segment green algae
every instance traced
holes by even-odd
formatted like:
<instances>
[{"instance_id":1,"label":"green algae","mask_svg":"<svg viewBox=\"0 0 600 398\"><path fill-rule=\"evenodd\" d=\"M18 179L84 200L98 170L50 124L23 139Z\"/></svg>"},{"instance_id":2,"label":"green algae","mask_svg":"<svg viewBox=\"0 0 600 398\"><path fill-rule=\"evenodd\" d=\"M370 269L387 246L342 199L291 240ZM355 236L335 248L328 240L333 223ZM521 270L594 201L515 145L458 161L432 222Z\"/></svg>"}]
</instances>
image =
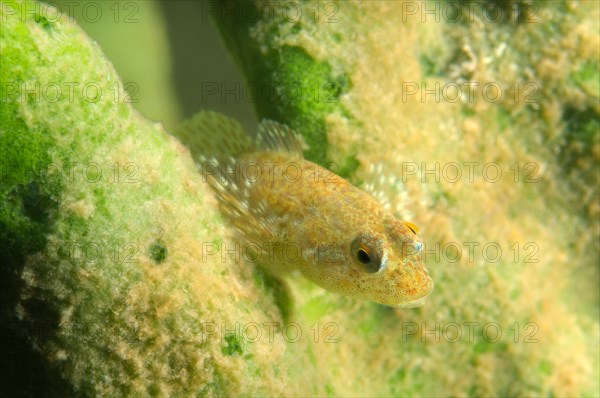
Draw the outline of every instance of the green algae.
<instances>
[{"instance_id":1,"label":"green algae","mask_svg":"<svg viewBox=\"0 0 600 398\"><path fill-rule=\"evenodd\" d=\"M225 361L220 348L227 337L221 334L221 325L282 322L269 291L265 292L255 286L247 267L230 266L230 260L200 255L204 242L225 242L217 211L204 203L208 195L186 150L159 125L142 118L128 103L115 102L110 90L115 84L124 87L98 48L66 16L52 22L52 30L33 14L22 20L18 11L23 7L36 8L33 2L2 2L2 104L0 139L2 180L0 186L0 244L10 260L2 264L2 333L6 343L19 348L12 359L37 371L18 376L3 366L2 373L13 375L3 392L16 396L32 390L58 396L184 395L195 391L205 395L282 394L281 387L274 382L274 371L264 370L260 363L282 361L280 367L292 369L303 360L288 363L298 345L287 348L280 336L244 346L244 360ZM72 81L80 87L90 84L99 88L86 97L78 89L71 95L65 90L51 101L35 88ZM249 299L234 305L240 294ZM21 388L30 383L35 387Z\"/></svg>"},{"instance_id":2,"label":"green algae","mask_svg":"<svg viewBox=\"0 0 600 398\"><path fill-rule=\"evenodd\" d=\"M167 256L168 251L167 247L162 241L158 240L153 243L152 244L149 249L150 253L150 257L158 264L162 263L165 259Z\"/></svg>"},{"instance_id":3,"label":"green algae","mask_svg":"<svg viewBox=\"0 0 600 398\"><path fill-rule=\"evenodd\" d=\"M307 139L308 157L325 165L333 160L342 165L339 172L356 182L364 181L358 172L369 163L394 158L416 161L492 159L542 163L545 172L535 184L514 185L510 174L496 185L468 185L463 191L452 184L427 182L408 192L419 195L411 204L429 244L511 237L521 243L533 240L540 247L534 264L507 257L495 264L460 262L429 265L437 286L426 308L403 312L332 295L293 275L283 284L249 264L221 260L222 246L228 243L221 220L186 151L159 126L142 119L129 105L98 97L46 103L30 93L22 96L5 83L65 81L95 82L108 75L109 85L119 79L100 52L76 27L62 20L48 25L42 17L8 18L2 29L2 62L0 244L12 257L2 268L2 325L10 325L9 340L21 349L13 355L29 366L38 390L61 396L86 395L331 395L527 395L534 396L597 395L597 299L582 293L594 290L597 247L584 245L594 234L593 208L582 215L571 207L594 190L595 176L580 164L597 165L597 115L592 100L597 97L589 53L573 53L583 61L558 73L535 58L550 34L568 34L574 21L588 21L585 10L552 4L540 8L542 21L555 17L551 22L536 25L506 21L497 25L470 23L439 25L392 24L379 29L381 4L340 3L339 25L314 30L309 18L288 28L281 20L217 21L248 79L276 89L275 94L256 103L258 115L290 124ZM397 73L451 80L448 72L468 58L464 55L446 56L437 49L461 36L478 55L491 55L490 46L508 38L502 31L514 32L515 39L508 43L519 71L536 66L544 102L535 107L518 104L421 105L413 102L406 106L379 90L378 78L364 71ZM449 322L498 322L505 335L497 342L478 331L475 341L444 334ZM254 343L234 325L274 323L274 339L263 338ZM277 87L323 87L322 96L297 99ZM381 46L401 36L408 51L380 59ZM498 58L484 72L510 75L510 68ZM537 343L526 343L528 321L540 326ZM204 242L220 248L215 255L202 258ZM457 139L452 126L466 122L470 127ZM363 70L353 49L360 49L369 63ZM304 333L298 342L283 333L296 331L292 323ZM559 155L545 149L547 141L558 142ZM514 322L519 322L520 339L514 340ZM128 163L136 163L139 172L132 176ZM387 118L400 111L403 119ZM581 43L591 43L583 31Z\"/></svg>"},{"instance_id":4,"label":"green algae","mask_svg":"<svg viewBox=\"0 0 600 398\"><path fill-rule=\"evenodd\" d=\"M243 353L242 345L236 335L232 334L225 336L225 345L221 347L222 353L228 356L238 355L242 355Z\"/></svg>"},{"instance_id":5,"label":"green algae","mask_svg":"<svg viewBox=\"0 0 600 398\"><path fill-rule=\"evenodd\" d=\"M224 38L245 74L256 101L255 108L259 119L263 118L283 121L305 138L309 147L305 152L306 159L325 165L330 160L327 156L327 140L324 116L335 111L342 112L339 98L350 86L350 80L348 76L333 73L327 61L320 61L313 58L301 47L271 43L263 55L258 43L246 40L247 36L259 20L253 18L243 19L231 18L224 12L216 12L216 18ZM251 1L234 2L229 1L221 3L213 3L217 9L236 9L243 10L254 6ZM278 36L278 28L276 24L271 24L268 29L268 35ZM295 24L292 29L292 34L297 34L301 28L299 24Z\"/></svg>"}]
</instances>

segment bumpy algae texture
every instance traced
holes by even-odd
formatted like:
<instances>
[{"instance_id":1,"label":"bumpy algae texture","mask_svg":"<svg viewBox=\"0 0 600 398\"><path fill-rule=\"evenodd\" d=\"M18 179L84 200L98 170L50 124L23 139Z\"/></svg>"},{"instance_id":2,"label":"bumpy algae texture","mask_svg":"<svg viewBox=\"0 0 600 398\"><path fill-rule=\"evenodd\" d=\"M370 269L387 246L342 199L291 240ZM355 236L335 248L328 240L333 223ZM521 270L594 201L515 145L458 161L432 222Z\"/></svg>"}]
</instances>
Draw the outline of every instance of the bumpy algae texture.
<instances>
[{"instance_id":1,"label":"bumpy algae texture","mask_svg":"<svg viewBox=\"0 0 600 398\"><path fill-rule=\"evenodd\" d=\"M1 60L2 104L0 116L0 246L3 250L0 326L11 356L27 366L26 380L3 361L0 375L15 394L112 396L319 395L598 396L598 279L597 168L600 151L598 140L598 4L594 2L555 3L534 7L538 22L530 23L528 15L488 22L475 6L472 19L425 21L396 2L378 2L300 3L301 12L250 13L249 8L273 3L229 2L229 8L246 7L233 24L231 11L216 19L226 41L250 80L275 89L256 103L257 115L288 123L306 137L308 158L333 167L356 183L374 178L367 170L372 163L383 162L388 173L406 177L403 184L388 188L403 195L404 215L420 226L429 251L426 262L437 286L427 306L416 310L396 310L331 294L294 274L282 286L239 256L225 254L234 247L211 194L183 145L124 103L105 93L120 79L96 45L68 20L51 21L32 11L36 3L2 2ZM405 95L414 83L443 84L463 81L498 82L506 89L518 82L508 98L493 103L476 90L473 102ZM495 183L491 168L484 180L480 164L469 183L466 162L498 162L504 174ZM440 172L450 161L462 165L463 179ZM53 92L68 81L93 89ZM503 252L496 262L494 250L482 254L482 246L496 242ZM531 82L538 84L535 103L525 102ZM440 178L423 173L422 163L432 170L438 162ZM464 242L478 243L470 258ZM296 97L297 86L310 96ZM471 2L459 2L468 11Z\"/></svg>"},{"instance_id":2,"label":"bumpy algae texture","mask_svg":"<svg viewBox=\"0 0 600 398\"><path fill-rule=\"evenodd\" d=\"M115 101L110 89L121 82L97 45L88 39L77 26L65 18L50 22L42 13L22 11L36 9L36 3L2 2L1 61L2 100L0 140L2 178L0 188L0 245L3 249L1 318L3 344L11 348L2 364L2 391L12 396L33 394L43 396L148 396L281 395L308 382L312 378L307 339L288 344L281 332L282 316L269 279L238 259L227 257L219 249L232 247L212 199L186 149L160 126L143 118L127 103ZM64 87L65 82L75 83L72 93Z\"/></svg>"},{"instance_id":3,"label":"bumpy algae texture","mask_svg":"<svg viewBox=\"0 0 600 398\"><path fill-rule=\"evenodd\" d=\"M286 122L304 135L311 148L304 153L315 162L333 162L354 182L373 180L369 165L383 162L386 172L400 177L404 184L388 187L388 192L402 195L403 216L420 225L426 244L427 265L437 286L428 305L416 311L397 311L336 297L292 278L300 312L308 319L334 322L343 337L342 344L321 344L316 353L326 391L334 396L358 392L373 395L457 395L598 396L598 377L599 178L600 148L599 116L599 6L597 2L390 2L386 1L305 3L279 10L267 1L214 2L216 19L224 38L249 80L280 87L279 95L256 104L258 115ZM321 96L308 103L284 96L286 86L321 87L329 84L336 88L333 104Z\"/></svg>"}]
</instances>

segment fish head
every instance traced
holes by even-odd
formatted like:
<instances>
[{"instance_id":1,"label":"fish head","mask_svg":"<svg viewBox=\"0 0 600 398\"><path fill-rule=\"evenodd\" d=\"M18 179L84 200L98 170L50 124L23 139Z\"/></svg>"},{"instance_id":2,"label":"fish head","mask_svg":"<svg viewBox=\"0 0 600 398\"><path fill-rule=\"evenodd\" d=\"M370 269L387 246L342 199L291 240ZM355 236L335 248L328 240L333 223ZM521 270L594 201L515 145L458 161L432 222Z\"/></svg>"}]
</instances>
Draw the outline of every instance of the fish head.
<instances>
[{"instance_id":1,"label":"fish head","mask_svg":"<svg viewBox=\"0 0 600 398\"><path fill-rule=\"evenodd\" d=\"M421 252L423 247L423 241L417 236L418 231L412 223L399 221L392 217L382 223L357 225L342 237L340 245L334 249L322 251L329 256L321 256L319 263L301 270L307 277L328 290L393 307L410 308L418 307L424 304L433 289L433 282L425 267Z\"/></svg>"}]
</instances>

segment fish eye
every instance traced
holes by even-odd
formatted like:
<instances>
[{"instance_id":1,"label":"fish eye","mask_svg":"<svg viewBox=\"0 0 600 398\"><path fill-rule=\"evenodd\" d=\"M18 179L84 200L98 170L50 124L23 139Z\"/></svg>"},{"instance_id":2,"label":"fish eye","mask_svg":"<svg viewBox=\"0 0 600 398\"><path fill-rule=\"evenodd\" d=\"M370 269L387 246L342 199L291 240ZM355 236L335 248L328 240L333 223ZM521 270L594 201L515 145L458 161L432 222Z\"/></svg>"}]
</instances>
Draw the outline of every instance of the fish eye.
<instances>
[{"instance_id":1,"label":"fish eye","mask_svg":"<svg viewBox=\"0 0 600 398\"><path fill-rule=\"evenodd\" d=\"M357 253L357 260L363 264L369 264L371 261L371 259L368 253L365 249L361 248L360 248Z\"/></svg>"},{"instance_id":2,"label":"fish eye","mask_svg":"<svg viewBox=\"0 0 600 398\"><path fill-rule=\"evenodd\" d=\"M404 222L404 224L413 234L417 235L419 231L417 226L414 224L410 222Z\"/></svg>"},{"instance_id":3,"label":"fish eye","mask_svg":"<svg viewBox=\"0 0 600 398\"><path fill-rule=\"evenodd\" d=\"M369 234L361 234L353 240L351 247L352 255L357 266L363 271L369 273L376 273L385 268L387 261L387 257L383 249L381 240Z\"/></svg>"}]
</instances>

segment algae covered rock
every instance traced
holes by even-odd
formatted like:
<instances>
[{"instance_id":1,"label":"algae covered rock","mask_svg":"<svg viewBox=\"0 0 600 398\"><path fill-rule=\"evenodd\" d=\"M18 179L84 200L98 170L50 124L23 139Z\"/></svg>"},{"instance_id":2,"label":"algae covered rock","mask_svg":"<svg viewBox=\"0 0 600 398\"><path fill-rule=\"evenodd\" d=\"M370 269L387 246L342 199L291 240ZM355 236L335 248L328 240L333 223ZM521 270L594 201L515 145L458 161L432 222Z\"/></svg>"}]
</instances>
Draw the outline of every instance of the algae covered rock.
<instances>
[{"instance_id":1,"label":"algae covered rock","mask_svg":"<svg viewBox=\"0 0 600 398\"><path fill-rule=\"evenodd\" d=\"M344 379L358 380L354 391L384 395L533 396L598 395L598 349L599 177L597 172L600 162L598 33L599 4L588 2L320 2L280 8L261 1L213 2L215 19L227 43L248 78L258 88L276 86L275 95L257 103L258 116L283 120L303 134L310 146L305 155L319 163L330 163L354 182L373 181L368 167L377 162L404 183L382 189L404 196L402 215L422 227L428 268L437 286L429 303L420 310L395 312L365 305L342 311L322 311L344 330L344 342L319 351L334 369L342 366L341 358L352 357L351 365L343 361ZM332 388L334 394L349 393L337 379ZM299 86L305 95L299 99L289 94L289 89ZM319 95L306 100L316 87Z\"/></svg>"},{"instance_id":2,"label":"algae covered rock","mask_svg":"<svg viewBox=\"0 0 600 398\"><path fill-rule=\"evenodd\" d=\"M186 150L158 124L146 120L133 110L113 69L96 45L65 17L53 21L44 15L45 5L29 2L2 2L2 100L1 129L0 244L2 248L2 329L10 351L3 361L3 375L8 374L3 390L13 394L104 396L282 394L292 375L303 363L303 357L294 354L303 344L289 344L282 338L280 310L264 276L217 251L228 242L211 197ZM272 336L249 344L238 337L241 324L254 334L256 327L269 327ZM292 384L301 382L296 374Z\"/></svg>"},{"instance_id":3,"label":"algae covered rock","mask_svg":"<svg viewBox=\"0 0 600 398\"><path fill-rule=\"evenodd\" d=\"M269 1L214 2L212 12L225 40L255 90L265 90L256 105L257 115L287 123L305 137L307 158L330 167L357 184L374 181L368 167L381 162L387 172L401 177L402 184L384 189L402 200L403 216L419 225L426 243L426 263L437 286L427 306L414 310L398 310L331 294L294 274L283 285L263 273L238 250L186 148L159 124L147 120L130 106L122 82L100 49L68 17L52 18L52 7L29 1L1 2L0 214L1 280L0 327L7 346L0 371L3 390L10 394L78 396L392 395L529 396L598 395L598 180L598 9L598 3L458 2L450 10L441 3L426 3L441 16L425 18L422 2L309 2L276 9Z\"/></svg>"}]
</instances>

